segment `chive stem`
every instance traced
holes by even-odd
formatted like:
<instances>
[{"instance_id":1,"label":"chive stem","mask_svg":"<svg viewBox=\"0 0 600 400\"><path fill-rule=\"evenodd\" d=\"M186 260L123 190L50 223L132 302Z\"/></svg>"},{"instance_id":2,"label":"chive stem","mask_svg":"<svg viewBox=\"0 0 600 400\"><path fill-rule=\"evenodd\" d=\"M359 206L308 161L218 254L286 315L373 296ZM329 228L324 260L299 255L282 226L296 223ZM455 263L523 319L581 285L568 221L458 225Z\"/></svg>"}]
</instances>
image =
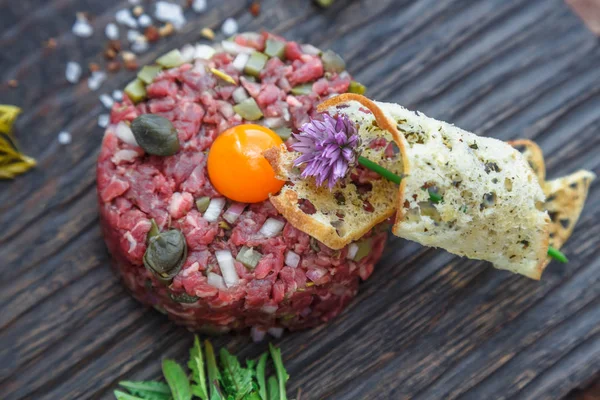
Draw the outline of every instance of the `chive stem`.
<instances>
[{"instance_id":1,"label":"chive stem","mask_svg":"<svg viewBox=\"0 0 600 400\"><path fill-rule=\"evenodd\" d=\"M547 254L552 258L558 261L563 263L567 263L568 261L567 257L559 250L551 246L549 246Z\"/></svg>"},{"instance_id":2,"label":"chive stem","mask_svg":"<svg viewBox=\"0 0 600 400\"><path fill-rule=\"evenodd\" d=\"M370 160L362 156L359 156L358 159L359 164L377 173L387 179L397 184L400 184L402 178L392 172Z\"/></svg>"}]
</instances>

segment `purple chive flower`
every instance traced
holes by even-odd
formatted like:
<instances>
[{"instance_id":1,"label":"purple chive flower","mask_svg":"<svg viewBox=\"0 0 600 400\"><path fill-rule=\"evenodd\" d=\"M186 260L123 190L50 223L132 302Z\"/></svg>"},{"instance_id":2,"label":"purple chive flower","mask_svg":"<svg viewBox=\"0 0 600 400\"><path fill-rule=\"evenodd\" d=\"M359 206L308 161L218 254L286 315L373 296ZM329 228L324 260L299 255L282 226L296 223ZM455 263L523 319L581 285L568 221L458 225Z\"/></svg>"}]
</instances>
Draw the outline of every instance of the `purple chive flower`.
<instances>
[{"instance_id":1,"label":"purple chive flower","mask_svg":"<svg viewBox=\"0 0 600 400\"><path fill-rule=\"evenodd\" d=\"M298 141L291 146L294 150L303 154L294 161L294 167L305 163L307 164L301 175L304 178L311 176L315 177L317 186L321 186L327 179L329 190L333 188L337 181L345 177L350 169L356 164L358 154L357 154L360 141L355 124L346 116L340 116L332 117L323 113L323 121L312 119L307 123L303 124L299 133L293 136Z\"/></svg>"}]
</instances>

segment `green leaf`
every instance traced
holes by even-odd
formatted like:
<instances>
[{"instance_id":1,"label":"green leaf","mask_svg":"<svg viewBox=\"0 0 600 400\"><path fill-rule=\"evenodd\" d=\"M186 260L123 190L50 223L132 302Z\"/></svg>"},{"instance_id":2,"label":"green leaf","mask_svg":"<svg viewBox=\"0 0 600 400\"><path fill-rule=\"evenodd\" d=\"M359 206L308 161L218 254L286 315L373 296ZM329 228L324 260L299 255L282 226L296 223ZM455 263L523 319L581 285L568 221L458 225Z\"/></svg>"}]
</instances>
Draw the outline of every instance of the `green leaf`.
<instances>
[{"instance_id":1,"label":"green leaf","mask_svg":"<svg viewBox=\"0 0 600 400\"><path fill-rule=\"evenodd\" d=\"M174 400L191 400L192 395L189 381L182 367L176 362L172 360L166 359L162 363L162 367L163 373L172 393Z\"/></svg>"},{"instance_id":2,"label":"green leaf","mask_svg":"<svg viewBox=\"0 0 600 400\"><path fill-rule=\"evenodd\" d=\"M256 369L256 378L258 383L259 389L259 393L262 400L268 400L267 395L267 387L266 383L265 374L266 362L268 357L268 353L263 353L259 359Z\"/></svg>"},{"instance_id":3,"label":"green leaf","mask_svg":"<svg viewBox=\"0 0 600 400\"><path fill-rule=\"evenodd\" d=\"M260 400L262 399L260 395L257 391L252 391L243 398L243 400Z\"/></svg>"},{"instance_id":4,"label":"green leaf","mask_svg":"<svg viewBox=\"0 0 600 400\"><path fill-rule=\"evenodd\" d=\"M278 383L277 378L274 376L270 376L267 382L268 400L278 400L280 399L280 395Z\"/></svg>"},{"instance_id":5,"label":"green leaf","mask_svg":"<svg viewBox=\"0 0 600 400\"><path fill-rule=\"evenodd\" d=\"M219 400L223 398L218 388L218 383L221 379L219 371L217 365L213 347L209 340L205 340L205 352L207 365L208 377L210 393L210 400Z\"/></svg>"},{"instance_id":6,"label":"green leaf","mask_svg":"<svg viewBox=\"0 0 600 400\"><path fill-rule=\"evenodd\" d=\"M168 400L172 398L171 391L166 383L153 381L120 381L119 385L127 389L132 394L146 400Z\"/></svg>"},{"instance_id":7,"label":"green leaf","mask_svg":"<svg viewBox=\"0 0 600 400\"><path fill-rule=\"evenodd\" d=\"M194 383L191 388L194 396L198 397L203 400L208 400L208 393L206 381L202 351L200 342L197 335L195 335L193 347L190 350L190 358L188 364L188 366L192 372L192 380Z\"/></svg>"},{"instance_id":8,"label":"green leaf","mask_svg":"<svg viewBox=\"0 0 600 400\"><path fill-rule=\"evenodd\" d=\"M116 399L119 400L144 400L143 398L128 394L124 392L117 390L116 390L113 392Z\"/></svg>"},{"instance_id":9,"label":"green leaf","mask_svg":"<svg viewBox=\"0 0 600 400\"><path fill-rule=\"evenodd\" d=\"M232 394L236 400L240 400L245 396L252 391L252 387L253 371L250 369L243 368L236 357L229 353L225 348L221 348L220 353L220 360L222 367L222 388L226 395Z\"/></svg>"},{"instance_id":10,"label":"green leaf","mask_svg":"<svg viewBox=\"0 0 600 400\"><path fill-rule=\"evenodd\" d=\"M288 374L284 367L281 355L281 350L275 347L271 344L269 344L270 354L271 352L271 357L275 366L276 373L279 386L279 400L287 400L286 391L286 384L289 378Z\"/></svg>"}]
</instances>

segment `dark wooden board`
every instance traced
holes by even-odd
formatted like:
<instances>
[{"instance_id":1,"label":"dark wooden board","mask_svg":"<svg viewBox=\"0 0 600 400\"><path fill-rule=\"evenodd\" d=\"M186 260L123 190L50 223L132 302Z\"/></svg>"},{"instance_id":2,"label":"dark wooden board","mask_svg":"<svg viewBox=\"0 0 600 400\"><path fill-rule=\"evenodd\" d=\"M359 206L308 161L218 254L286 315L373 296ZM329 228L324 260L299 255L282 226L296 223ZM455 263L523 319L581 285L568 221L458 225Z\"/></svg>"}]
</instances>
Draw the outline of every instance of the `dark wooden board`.
<instances>
[{"instance_id":1,"label":"dark wooden board","mask_svg":"<svg viewBox=\"0 0 600 400\"><path fill-rule=\"evenodd\" d=\"M109 399L119 380L157 378L163 356L184 361L193 336L154 311L143 309L127 295L108 267L108 257L98 228L94 170L102 133L95 120L103 110L97 96L123 86L135 74L124 71L117 73L96 92L90 92L84 80L74 87L63 79L66 60L101 61L103 29L97 28L92 39L75 38L70 31L76 11L89 11L102 28L126 0L0 0L0 102L25 108L15 127L24 151L38 159L40 167L12 182L0 182L0 397L4 399ZM600 368L600 187L595 183L581 219L565 250L571 261L566 265L550 264L540 283L493 269L489 264L467 260L398 239L390 239L385 255L348 310L327 326L288 335L279 340L290 375L290 394L302 387L302 399L430 399L443 398L494 399L498 398L557 399L597 378ZM505 140L523 137L537 140L546 154L550 178L585 168L600 172L600 44L561 0L338 0L332 8L323 12L304 0L263 0L262 14L255 19L246 11L246 0L209 1L209 12L194 18L180 34L163 41L140 59L145 63L167 50L198 39L201 26L218 27L227 15L237 18L243 30L269 29L293 39L333 49L343 55L357 79L366 84L372 97L402 104L473 131ZM267 344L254 344L244 336L225 336L214 340L242 356L257 356ZM64 129L73 133L73 144L59 146L56 134ZM56 37L59 46L51 52L41 45L48 37ZM21 82L17 88L8 88L9 78Z\"/></svg>"}]
</instances>

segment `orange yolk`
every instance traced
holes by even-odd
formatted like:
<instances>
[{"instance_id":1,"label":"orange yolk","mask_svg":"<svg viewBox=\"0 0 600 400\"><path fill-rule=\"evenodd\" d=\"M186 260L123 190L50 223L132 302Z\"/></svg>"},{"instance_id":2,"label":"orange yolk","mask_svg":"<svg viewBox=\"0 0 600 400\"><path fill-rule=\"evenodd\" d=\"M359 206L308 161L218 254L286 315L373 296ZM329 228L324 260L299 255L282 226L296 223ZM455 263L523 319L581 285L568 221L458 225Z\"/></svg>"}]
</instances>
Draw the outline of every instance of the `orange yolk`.
<instances>
[{"instance_id":1,"label":"orange yolk","mask_svg":"<svg viewBox=\"0 0 600 400\"><path fill-rule=\"evenodd\" d=\"M260 125L250 124L245 124L230 128L219 135L210 148L207 165L210 180L215 189L224 196L235 201L247 203L261 202L268 199L269 194L276 194L283 186L284 181L276 179L274 171L262 154L265 150L283 144L281 138L273 131Z\"/></svg>"}]
</instances>

